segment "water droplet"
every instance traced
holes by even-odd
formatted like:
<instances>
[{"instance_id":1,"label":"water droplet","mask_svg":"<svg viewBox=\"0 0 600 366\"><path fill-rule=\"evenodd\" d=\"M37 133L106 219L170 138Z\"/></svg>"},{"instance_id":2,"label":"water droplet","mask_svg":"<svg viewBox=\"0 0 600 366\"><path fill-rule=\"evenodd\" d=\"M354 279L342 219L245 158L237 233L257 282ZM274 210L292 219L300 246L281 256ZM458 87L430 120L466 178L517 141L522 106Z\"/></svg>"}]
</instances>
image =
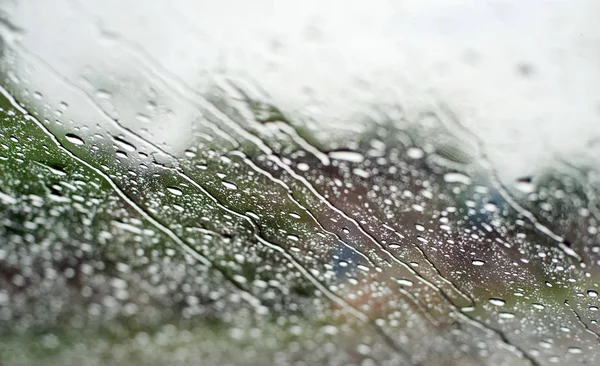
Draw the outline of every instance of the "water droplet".
<instances>
[{"instance_id":1,"label":"water droplet","mask_svg":"<svg viewBox=\"0 0 600 366\"><path fill-rule=\"evenodd\" d=\"M408 279L402 278L403 279L398 279L396 280L399 285L406 286L408 287L413 286L413 281L412 281Z\"/></svg>"},{"instance_id":2,"label":"water droplet","mask_svg":"<svg viewBox=\"0 0 600 366\"><path fill-rule=\"evenodd\" d=\"M424 157L424 152L422 149L414 147L411 147L407 149L407 155L412 159L420 159Z\"/></svg>"},{"instance_id":3,"label":"water droplet","mask_svg":"<svg viewBox=\"0 0 600 366\"><path fill-rule=\"evenodd\" d=\"M533 308L540 310L542 310L546 307L542 304L538 303L534 303L532 304Z\"/></svg>"},{"instance_id":4,"label":"water droplet","mask_svg":"<svg viewBox=\"0 0 600 366\"><path fill-rule=\"evenodd\" d=\"M352 151L332 151L334 152L329 152L328 154L331 159L343 160L356 163L360 163L360 162L364 161L364 156L360 153Z\"/></svg>"},{"instance_id":5,"label":"water droplet","mask_svg":"<svg viewBox=\"0 0 600 366\"><path fill-rule=\"evenodd\" d=\"M444 176L444 181L448 183L454 183L471 184L471 178L466 175L462 173L454 172L450 172L452 173L446 173Z\"/></svg>"},{"instance_id":6,"label":"water droplet","mask_svg":"<svg viewBox=\"0 0 600 366\"><path fill-rule=\"evenodd\" d=\"M587 295L590 297L598 297L598 292L594 290L588 290Z\"/></svg>"},{"instance_id":7,"label":"water droplet","mask_svg":"<svg viewBox=\"0 0 600 366\"><path fill-rule=\"evenodd\" d=\"M486 263L485 262L481 260L475 259L476 260L472 260L472 264L475 266L482 266Z\"/></svg>"},{"instance_id":8,"label":"water droplet","mask_svg":"<svg viewBox=\"0 0 600 366\"><path fill-rule=\"evenodd\" d=\"M117 137L115 135L114 139L118 146L122 147L125 150L130 152L134 152L136 151L136 147L132 144L126 141L123 138Z\"/></svg>"},{"instance_id":9,"label":"water droplet","mask_svg":"<svg viewBox=\"0 0 600 366\"><path fill-rule=\"evenodd\" d=\"M65 136L66 139L70 142L75 145L79 145L80 146L85 144L84 140L80 137L76 135L71 133L67 133Z\"/></svg>"},{"instance_id":10,"label":"water droplet","mask_svg":"<svg viewBox=\"0 0 600 366\"><path fill-rule=\"evenodd\" d=\"M353 173L358 176L365 179L369 178L371 176L369 172L363 169L355 168L354 170L353 168Z\"/></svg>"},{"instance_id":11,"label":"water droplet","mask_svg":"<svg viewBox=\"0 0 600 366\"><path fill-rule=\"evenodd\" d=\"M221 183L227 188L231 190L236 190L239 188L234 183L226 181L222 181Z\"/></svg>"},{"instance_id":12,"label":"water droplet","mask_svg":"<svg viewBox=\"0 0 600 366\"><path fill-rule=\"evenodd\" d=\"M417 230L422 232L423 230L424 232L425 228L423 225L417 224L415 226Z\"/></svg>"},{"instance_id":13,"label":"water droplet","mask_svg":"<svg viewBox=\"0 0 600 366\"><path fill-rule=\"evenodd\" d=\"M180 189L176 187L167 187L167 190L172 194L176 196L181 196L183 195L183 191Z\"/></svg>"},{"instance_id":14,"label":"water droplet","mask_svg":"<svg viewBox=\"0 0 600 366\"><path fill-rule=\"evenodd\" d=\"M308 171L310 167L309 166L308 164L304 163L298 163L297 165L297 169L304 172Z\"/></svg>"},{"instance_id":15,"label":"water droplet","mask_svg":"<svg viewBox=\"0 0 600 366\"><path fill-rule=\"evenodd\" d=\"M503 319L513 319L515 318L515 314L507 312L500 312L499 315L500 318Z\"/></svg>"},{"instance_id":16,"label":"water droplet","mask_svg":"<svg viewBox=\"0 0 600 366\"><path fill-rule=\"evenodd\" d=\"M506 303L504 299L498 298L490 298L489 301L492 305L498 306L502 306Z\"/></svg>"},{"instance_id":17,"label":"water droplet","mask_svg":"<svg viewBox=\"0 0 600 366\"><path fill-rule=\"evenodd\" d=\"M525 177L518 179L515 184L515 188L521 192L526 194L531 193L535 191L535 186L532 182L532 181L531 177Z\"/></svg>"},{"instance_id":18,"label":"water droplet","mask_svg":"<svg viewBox=\"0 0 600 366\"><path fill-rule=\"evenodd\" d=\"M139 121L143 123L150 123L151 121L149 117L143 114L137 114L135 118Z\"/></svg>"},{"instance_id":19,"label":"water droplet","mask_svg":"<svg viewBox=\"0 0 600 366\"><path fill-rule=\"evenodd\" d=\"M496 204L492 203L486 203L484 207L486 211L491 212L495 212L497 211L497 207Z\"/></svg>"}]
</instances>

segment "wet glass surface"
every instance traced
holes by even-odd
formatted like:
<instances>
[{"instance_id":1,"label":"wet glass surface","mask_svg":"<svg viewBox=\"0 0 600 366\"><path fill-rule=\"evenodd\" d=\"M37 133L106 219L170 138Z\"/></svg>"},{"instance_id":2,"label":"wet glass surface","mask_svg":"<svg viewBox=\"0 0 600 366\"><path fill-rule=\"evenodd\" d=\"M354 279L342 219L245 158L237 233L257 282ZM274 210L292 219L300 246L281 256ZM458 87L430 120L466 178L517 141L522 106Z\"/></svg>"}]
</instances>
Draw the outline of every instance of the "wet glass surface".
<instances>
[{"instance_id":1,"label":"wet glass surface","mask_svg":"<svg viewBox=\"0 0 600 366\"><path fill-rule=\"evenodd\" d=\"M600 5L594 1L548 2L478 1L336 2L194 2L39 0L0 2L0 364L5 365L494 365L598 364L599 340L600 242L598 238L600 145L600 30L596 20Z\"/></svg>"}]
</instances>

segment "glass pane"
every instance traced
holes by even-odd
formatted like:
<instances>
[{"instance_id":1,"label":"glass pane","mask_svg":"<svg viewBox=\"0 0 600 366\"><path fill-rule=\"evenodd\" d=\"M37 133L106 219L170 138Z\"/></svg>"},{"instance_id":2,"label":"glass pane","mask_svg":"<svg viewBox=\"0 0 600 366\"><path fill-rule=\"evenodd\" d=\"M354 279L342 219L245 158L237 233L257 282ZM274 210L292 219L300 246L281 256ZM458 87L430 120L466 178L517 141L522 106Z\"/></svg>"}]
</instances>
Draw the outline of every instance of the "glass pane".
<instances>
[{"instance_id":1,"label":"glass pane","mask_svg":"<svg viewBox=\"0 0 600 366\"><path fill-rule=\"evenodd\" d=\"M600 4L596 1L320 1L159 1L6 0L0 8L0 365L497 365L596 364L598 360L600 259L598 190L600 178Z\"/></svg>"}]
</instances>

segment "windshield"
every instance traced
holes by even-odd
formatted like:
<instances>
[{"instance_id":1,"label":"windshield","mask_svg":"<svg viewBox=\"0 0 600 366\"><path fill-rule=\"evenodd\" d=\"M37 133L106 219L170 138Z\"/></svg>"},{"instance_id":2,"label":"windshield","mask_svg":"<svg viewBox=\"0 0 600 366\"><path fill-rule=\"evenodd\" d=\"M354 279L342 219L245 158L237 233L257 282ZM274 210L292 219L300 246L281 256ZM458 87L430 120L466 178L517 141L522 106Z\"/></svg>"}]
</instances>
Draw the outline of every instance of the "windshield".
<instances>
[{"instance_id":1,"label":"windshield","mask_svg":"<svg viewBox=\"0 0 600 366\"><path fill-rule=\"evenodd\" d=\"M593 1L324 1L254 2L37 0L0 2L0 364L9 365L498 365L597 364L598 360L600 289L599 195L600 141L600 3Z\"/></svg>"}]
</instances>

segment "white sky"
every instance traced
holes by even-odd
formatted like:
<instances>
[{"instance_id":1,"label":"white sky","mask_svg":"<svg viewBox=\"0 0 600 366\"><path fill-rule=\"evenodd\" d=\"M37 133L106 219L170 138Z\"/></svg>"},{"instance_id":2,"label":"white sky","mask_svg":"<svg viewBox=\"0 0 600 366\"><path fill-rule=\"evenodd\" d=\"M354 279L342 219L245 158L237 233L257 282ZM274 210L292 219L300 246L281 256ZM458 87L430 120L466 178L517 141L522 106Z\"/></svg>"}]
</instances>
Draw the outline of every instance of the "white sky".
<instances>
[{"instance_id":1,"label":"white sky","mask_svg":"<svg viewBox=\"0 0 600 366\"><path fill-rule=\"evenodd\" d=\"M316 116L320 124L350 129L353 115L368 112L369 106L382 101L408 103L435 95L452 108L469 128L482 138L494 164L506 179L534 173L558 155L571 161L600 163L600 3L596 0L496 0L325 1L321 0L279 1L253 0L195 1L191 0L163 1L122 0L88 1L80 8L65 0L19 1L8 14L12 22L25 30L20 42L70 78L137 75L139 67L98 40L98 27L120 34L143 47L160 65L192 84L202 82L202 74L218 72L250 78L261 85L279 105L302 115ZM191 112L175 102L164 101L179 114L167 120L171 127L157 138L169 143L179 139ZM30 78L43 87L43 72L21 71L23 78ZM134 96L124 94L121 108L140 108ZM517 68L523 64L531 65L530 77L520 75ZM48 82L48 93L55 91Z\"/></svg>"}]
</instances>

